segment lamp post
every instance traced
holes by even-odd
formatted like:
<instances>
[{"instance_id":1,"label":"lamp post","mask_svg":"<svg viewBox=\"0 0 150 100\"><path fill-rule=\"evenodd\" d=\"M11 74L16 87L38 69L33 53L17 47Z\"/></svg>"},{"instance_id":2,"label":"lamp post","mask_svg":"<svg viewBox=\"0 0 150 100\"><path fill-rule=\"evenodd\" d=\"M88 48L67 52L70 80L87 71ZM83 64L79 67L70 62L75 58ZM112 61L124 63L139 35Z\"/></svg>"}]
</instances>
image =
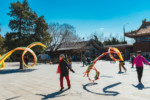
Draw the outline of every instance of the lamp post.
<instances>
[{"instance_id":1,"label":"lamp post","mask_svg":"<svg viewBox=\"0 0 150 100\"><path fill-rule=\"evenodd\" d=\"M123 26L124 38L124 43L125 41L125 26L130 23L125 23Z\"/></svg>"}]
</instances>

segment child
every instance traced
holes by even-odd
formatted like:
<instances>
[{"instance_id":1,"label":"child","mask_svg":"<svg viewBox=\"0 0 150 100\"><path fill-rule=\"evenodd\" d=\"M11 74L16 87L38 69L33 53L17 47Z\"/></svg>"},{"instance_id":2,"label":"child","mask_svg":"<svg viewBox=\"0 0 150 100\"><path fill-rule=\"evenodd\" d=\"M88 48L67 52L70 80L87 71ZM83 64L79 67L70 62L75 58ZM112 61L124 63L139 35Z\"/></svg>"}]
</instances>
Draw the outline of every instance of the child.
<instances>
[{"instance_id":1,"label":"child","mask_svg":"<svg viewBox=\"0 0 150 100\"><path fill-rule=\"evenodd\" d=\"M59 63L57 71L57 73L60 73L60 87L61 87L60 91L62 91L64 89L63 84L63 78L65 77L67 81L68 89L72 88L71 87L69 76L69 71L70 69L73 73L75 73L71 67L70 68L64 59L65 57L62 53L59 57ZM69 70L68 70L68 69L69 69Z\"/></svg>"},{"instance_id":2,"label":"child","mask_svg":"<svg viewBox=\"0 0 150 100\"><path fill-rule=\"evenodd\" d=\"M72 68L72 62L71 57L68 57L67 62L68 62L68 66Z\"/></svg>"},{"instance_id":3,"label":"child","mask_svg":"<svg viewBox=\"0 0 150 100\"><path fill-rule=\"evenodd\" d=\"M143 62L147 63L149 66L150 64L142 55L141 57L141 51L138 51L137 53L137 57L135 58L133 64L132 65L133 67L135 63L136 65L136 67L138 78L139 83L141 83L141 80L143 72Z\"/></svg>"}]
</instances>

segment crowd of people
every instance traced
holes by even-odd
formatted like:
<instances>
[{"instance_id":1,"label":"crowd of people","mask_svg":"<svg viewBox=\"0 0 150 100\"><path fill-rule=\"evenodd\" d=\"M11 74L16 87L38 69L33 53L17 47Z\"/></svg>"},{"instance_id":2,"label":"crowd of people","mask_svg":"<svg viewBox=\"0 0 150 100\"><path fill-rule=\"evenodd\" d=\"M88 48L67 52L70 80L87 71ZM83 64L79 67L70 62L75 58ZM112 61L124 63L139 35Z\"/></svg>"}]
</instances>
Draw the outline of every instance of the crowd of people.
<instances>
[{"instance_id":1,"label":"crowd of people","mask_svg":"<svg viewBox=\"0 0 150 100\"><path fill-rule=\"evenodd\" d=\"M67 81L68 89L72 88L71 87L69 76L69 70L74 73L76 72L72 69L72 62L71 57L65 58L65 57L62 53L59 57L59 62L57 72L58 73L60 74L60 87L61 87L60 91L62 91L64 89L63 82L63 78L65 77ZM141 81L143 73L143 66L144 68L143 62L149 65L150 65L150 63L140 54L143 52L139 51L138 50L136 58L134 55L131 55L131 59L132 67L130 68L134 68L134 64L135 65L137 73L139 84L142 84L142 81ZM89 57L85 57L87 56L83 55L82 58L83 67L86 66L91 63L91 58ZM124 65L125 65L124 61L119 61L119 73L122 73L122 67L125 71L126 72L127 70Z\"/></svg>"},{"instance_id":2,"label":"crowd of people","mask_svg":"<svg viewBox=\"0 0 150 100\"><path fill-rule=\"evenodd\" d=\"M64 53L63 55L62 53L59 57L59 62L58 66L57 73L60 74L60 87L61 87L60 91L62 91L64 89L63 82L64 76L67 81L68 89L72 88L71 87L71 85L69 77L69 70L74 73L76 72L72 69L72 58L68 56L69 57L65 57ZM150 65L150 63L140 54L143 52L139 51L138 51L136 56L135 58L134 54L131 54L131 56L130 60L132 64L131 68L134 68L134 64L135 65L137 73L137 77L138 77L139 84L143 84L142 83L141 79L142 80L143 71L144 67L143 69L144 65L142 64L144 63L148 65ZM88 65L90 64L92 59L88 56L87 58L84 54L81 59L83 64L83 67ZM123 61L119 61L119 72L117 73L122 73L122 67L126 73L127 69L125 67L125 63L123 59ZM24 56L24 61L26 64L27 66L29 61L29 60L28 56Z\"/></svg>"}]
</instances>

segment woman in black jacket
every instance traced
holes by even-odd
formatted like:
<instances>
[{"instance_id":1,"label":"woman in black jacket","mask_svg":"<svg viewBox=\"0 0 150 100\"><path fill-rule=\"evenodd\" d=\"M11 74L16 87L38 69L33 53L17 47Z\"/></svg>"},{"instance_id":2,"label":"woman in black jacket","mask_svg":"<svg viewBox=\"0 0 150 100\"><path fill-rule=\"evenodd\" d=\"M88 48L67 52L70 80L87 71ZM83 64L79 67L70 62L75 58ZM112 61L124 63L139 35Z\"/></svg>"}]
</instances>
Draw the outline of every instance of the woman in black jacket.
<instances>
[{"instance_id":1,"label":"woman in black jacket","mask_svg":"<svg viewBox=\"0 0 150 100\"><path fill-rule=\"evenodd\" d=\"M68 89L72 88L71 87L69 76L69 70L70 70L74 73L73 69L70 67L68 65L64 59L65 57L62 53L59 57L59 65L58 66L57 73L61 74L60 75L60 85L61 89L59 90L62 91L64 89L63 84L63 78L65 77L67 81Z\"/></svg>"}]
</instances>

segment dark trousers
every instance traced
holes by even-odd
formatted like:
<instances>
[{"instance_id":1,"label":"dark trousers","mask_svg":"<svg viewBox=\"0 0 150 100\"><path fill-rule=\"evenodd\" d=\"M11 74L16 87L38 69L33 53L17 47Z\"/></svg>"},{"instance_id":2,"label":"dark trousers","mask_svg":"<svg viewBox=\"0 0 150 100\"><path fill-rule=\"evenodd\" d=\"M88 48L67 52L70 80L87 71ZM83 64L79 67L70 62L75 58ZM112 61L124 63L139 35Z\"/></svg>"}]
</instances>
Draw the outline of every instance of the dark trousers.
<instances>
[{"instance_id":1,"label":"dark trousers","mask_svg":"<svg viewBox=\"0 0 150 100\"><path fill-rule=\"evenodd\" d=\"M141 83L142 76L143 74L143 67L136 67L138 77L138 81Z\"/></svg>"},{"instance_id":2,"label":"dark trousers","mask_svg":"<svg viewBox=\"0 0 150 100\"><path fill-rule=\"evenodd\" d=\"M67 76L61 76L60 74L60 87L63 88L63 81L64 77L66 78L68 87L71 87L69 76L69 73Z\"/></svg>"},{"instance_id":3,"label":"dark trousers","mask_svg":"<svg viewBox=\"0 0 150 100\"><path fill-rule=\"evenodd\" d=\"M83 61L83 68L84 66L85 64L86 66L86 61Z\"/></svg>"}]
</instances>

